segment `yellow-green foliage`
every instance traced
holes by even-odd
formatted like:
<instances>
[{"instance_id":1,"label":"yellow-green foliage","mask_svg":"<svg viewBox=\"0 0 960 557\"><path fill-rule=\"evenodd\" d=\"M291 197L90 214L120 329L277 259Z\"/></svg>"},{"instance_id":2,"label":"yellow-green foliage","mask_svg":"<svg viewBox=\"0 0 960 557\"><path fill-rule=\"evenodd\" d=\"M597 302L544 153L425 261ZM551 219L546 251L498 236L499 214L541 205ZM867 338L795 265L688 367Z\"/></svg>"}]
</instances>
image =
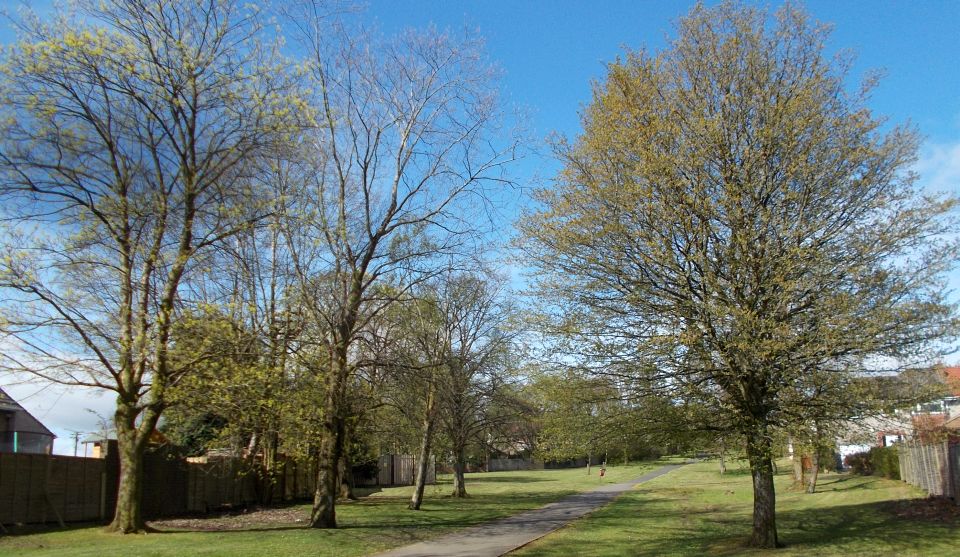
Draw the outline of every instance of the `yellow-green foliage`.
<instances>
[{"instance_id":1,"label":"yellow-green foliage","mask_svg":"<svg viewBox=\"0 0 960 557\"><path fill-rule=\"evenodd\" d=\"M828 30L794 7L781 8L772 19L762 11L728 2L712 8L698 6L678 24L678 35L661 54L633 50L611 65L582 116L583 131L573 142L559 141L555 148L565 164L556 186L537 191L541 207L521 222L523 250L537 270L535 288L555 319L547 326L572 347L564 353L592 367L633 365L633 375L650 379L649 388L676 398L711 404L717 415L731 417L728 424L706 423L707 427L731 427L740 432L818 419L831 420L860 414L864 393L853 379L869 357L926 358L937 349L930 341L955 335L957 318L937 286L957 254L948 219L956 200L925 197L915 190L909 166L916 155L918 136L910 127L881 128L883 119L870 113L864 96L847 93L845 67L823 52Z\"/></svg>"}]
</instances>

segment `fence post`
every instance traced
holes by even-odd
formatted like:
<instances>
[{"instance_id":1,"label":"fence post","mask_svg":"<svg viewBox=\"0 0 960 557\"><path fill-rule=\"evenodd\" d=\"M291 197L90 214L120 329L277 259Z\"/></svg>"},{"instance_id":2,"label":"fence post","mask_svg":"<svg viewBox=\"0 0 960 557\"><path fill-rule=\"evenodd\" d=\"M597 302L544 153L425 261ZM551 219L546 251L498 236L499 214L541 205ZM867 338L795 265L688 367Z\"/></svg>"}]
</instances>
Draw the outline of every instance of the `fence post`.
<instances>
[{"instance_id":1,"label":"fence post","mask_svg":"<svg viewBox=\"0 0 960 557\"><path fill-rule=\"evenodd\" d=\"M118 442L115 440L107 440L103 447L104 451L104 470L102 488L102 493L101 514L104 520L110 519L115 510L117 495L119 485L119 459Z\"/></svg>"},{"instance_id":2,"label":"fence post","mask_svg":"<svg viewBox=\"0 0 960 557\"><path fill-rule=\"evenodd\" d=\"M955 504L960 504L960 445L954 444L950 444L948 448L948 460L950 467L950 477L952 484Z\"/></svg>"}]
</instances>

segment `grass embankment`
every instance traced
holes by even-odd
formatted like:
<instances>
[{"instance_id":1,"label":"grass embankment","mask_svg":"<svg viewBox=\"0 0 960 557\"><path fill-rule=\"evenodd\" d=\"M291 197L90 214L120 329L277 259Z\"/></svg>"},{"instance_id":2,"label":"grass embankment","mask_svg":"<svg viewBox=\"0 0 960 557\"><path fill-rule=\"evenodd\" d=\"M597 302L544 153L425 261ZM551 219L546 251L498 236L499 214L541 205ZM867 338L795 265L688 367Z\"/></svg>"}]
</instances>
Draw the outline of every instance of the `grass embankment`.
<instances>
[{"instance_id":1,"label":"grass embankment","mask_svg":"<svg viewBox=\"0 0 960 557\"><path fill-rule=\"evenodd\" d=\"M902 482L878 478L824 473L814 495L791 490L791 477L785 473L777 476L777 522L780 541L787 547L773 551L753 550L743 547L752 527L752 492L749 472L739 469L720 477L715 463L706 462L687 466L639 486L610 505L509 555L518 557L588 555L595 556L745 555L806 556L814 555L915 556L960 554L960 532L955 512L917 518L927 506L925 493Z\"/></svg>"},{"instance_id":2,"label":"grass embankment","mask_svg":"<svg viewBox=\"0 0 960 557\"><path fill-rule=\"evenodd\" d=\"M458 529L536 508L571 494L611 483L626 481L657 467L660 463L645 463L637 465L608 467L605 478L600 478L597 466L588 477L583 469L481 473L467 475L468 499L449 498L451 479L442 477L437 485L427 487L422 511L417 512L406 510L412 487L388 488L357 501L338 504L337 511L339 530L317 530L306 527L310 505L300 505L271 513L256 513L246 516L190 521L194 531L175 530L167 520L155 524L162 532L143 535L123 536L105 533L100 527L91 526L33 534L0 536L0 555L103 557L117 555L158 556L203 555L245 556L298 555L349 556L372 554L387 548L413 543Z\"/></svg>"}]
</instances>

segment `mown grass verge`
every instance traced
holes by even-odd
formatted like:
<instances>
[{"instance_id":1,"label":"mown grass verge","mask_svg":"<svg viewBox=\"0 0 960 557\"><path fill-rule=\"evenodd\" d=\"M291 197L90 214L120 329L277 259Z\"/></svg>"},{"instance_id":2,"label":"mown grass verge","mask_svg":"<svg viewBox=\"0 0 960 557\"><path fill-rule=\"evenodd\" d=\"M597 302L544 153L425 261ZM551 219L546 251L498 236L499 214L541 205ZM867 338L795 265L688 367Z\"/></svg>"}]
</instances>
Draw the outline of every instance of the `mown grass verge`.
<instances>
[{"instance_id":1,"label":"mown grass verge","mask_svg":"<svg viewBox=\"0 0 960 557\"><path fill-rule=\"evenodd\" d=\"M29 534L0 536L0 555L103 557L116 555L157 556L241 556L304 555L345 556L368 555L392 547L413 543L462 528L536 508L571 494L603 485L632 479L663 464L649 462L635 465L609 467L604 478L599 478L597 466L588 477L583 469L480 473L467 475L468 499L450 498L451 484L449 478L441 478L437 485L427 487L423 510L416 512L405 509L412 489L408 487L388 488L353 502L347 502L337 506L338 530L317 530L306 527L310 505L298 505L273 514L273 519L257 523L256 516L217 517L189 522L195 525L193 530L173 529L161 522L156 525L162 532L141 535L123 536L106 533L99 526L84 526Z\"/></svg>"},{"instance_id":2,"label":"mown grass verge","mask_svg":"<svg viewBox=\"0 0 960 557\"><path fill-rule=\"evenodd\" d=\"M585 555L598 556L746 555L807 556L814 555L915 556L960 554L960 530L956 512L937 512L943 505L926 499L923 492L904 483L880 478L838 474L822 475L817 494L806 494L791 487L792 478L785 473L777 476L777 521L780 540L786 547L771 551L752 550L744 546L752 525L752 493L749 473L738 469L720 477L715 464L705 462L686 466L638 487L602 509L511 554L520 557Z\"/></svg>"}]
</instances>

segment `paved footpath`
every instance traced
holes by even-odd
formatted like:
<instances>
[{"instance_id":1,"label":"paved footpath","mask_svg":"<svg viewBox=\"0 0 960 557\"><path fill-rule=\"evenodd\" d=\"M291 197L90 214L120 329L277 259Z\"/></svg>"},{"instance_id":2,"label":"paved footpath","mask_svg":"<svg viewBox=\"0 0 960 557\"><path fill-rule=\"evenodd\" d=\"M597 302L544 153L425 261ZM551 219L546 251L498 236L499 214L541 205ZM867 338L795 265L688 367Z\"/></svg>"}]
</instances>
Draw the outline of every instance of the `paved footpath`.
<instances>
[{"instance_id":1,"label":"paved footpath","mask_svg":"<svg viewBox=\"0 0 960 557\"><path fill-rule=\"evenodd\" d=\"M628 482L605 485L594 490L570 496L537 509L462 530L430 540L402 547L375 556L378 557L498 557L529 543L606 504L634 486L665 474L683 465L666 465Z\"/></svg>"}]
</instances>

